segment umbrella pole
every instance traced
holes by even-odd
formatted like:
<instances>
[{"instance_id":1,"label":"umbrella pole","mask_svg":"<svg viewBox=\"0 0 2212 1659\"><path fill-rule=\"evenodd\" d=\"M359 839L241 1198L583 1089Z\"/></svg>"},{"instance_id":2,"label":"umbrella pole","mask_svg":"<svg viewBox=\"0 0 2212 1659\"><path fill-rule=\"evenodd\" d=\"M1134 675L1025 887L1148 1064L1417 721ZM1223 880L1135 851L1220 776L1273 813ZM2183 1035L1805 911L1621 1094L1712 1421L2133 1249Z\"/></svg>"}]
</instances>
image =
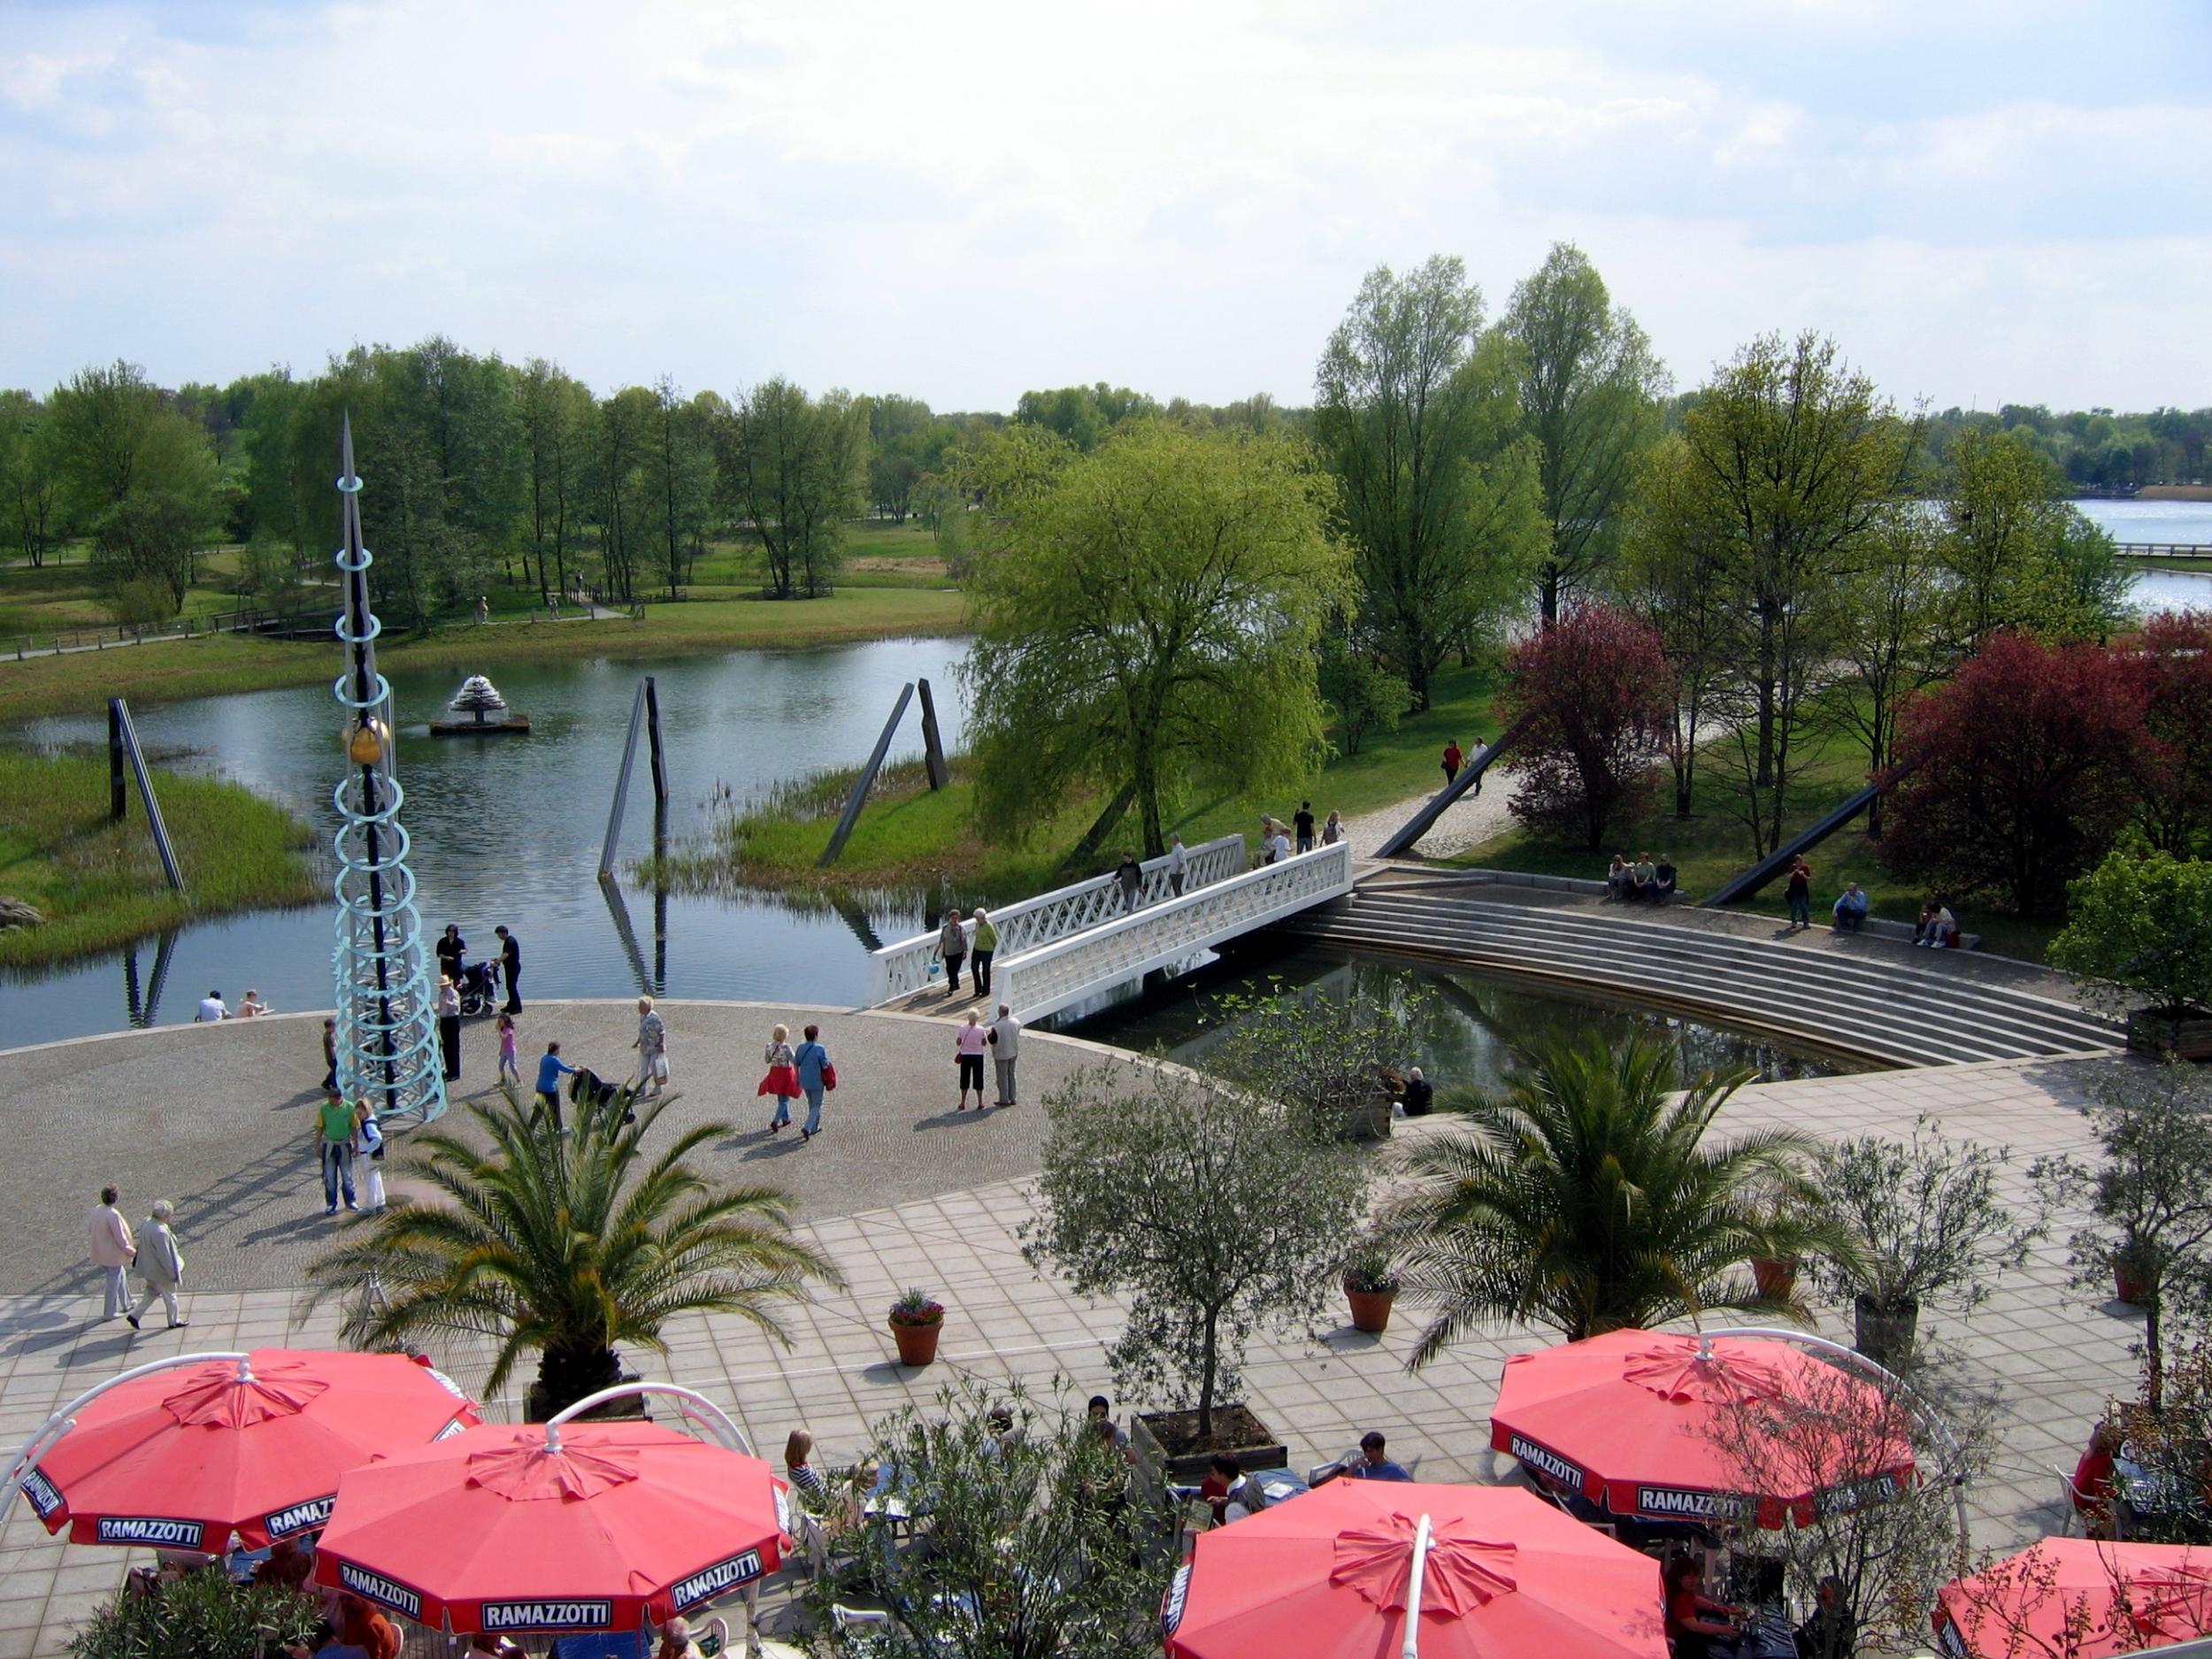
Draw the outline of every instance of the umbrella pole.
<instances>
[{"instance_id":1,"label":"umbrella pole","mask_svg":"<svg viewBox=\"0 0 2212 1659\"><path fill-rule=\"evenodd\" d=\"M1425 1580L1426 1558L1431 1540L1432 1524L1430 1516L1425 1512L1419 1517L1412 1548L1406 1601L1404 1633L1401 1651L1401 1659L1418 1659L1418 1625Z\"/></svg>"}]
</instances>

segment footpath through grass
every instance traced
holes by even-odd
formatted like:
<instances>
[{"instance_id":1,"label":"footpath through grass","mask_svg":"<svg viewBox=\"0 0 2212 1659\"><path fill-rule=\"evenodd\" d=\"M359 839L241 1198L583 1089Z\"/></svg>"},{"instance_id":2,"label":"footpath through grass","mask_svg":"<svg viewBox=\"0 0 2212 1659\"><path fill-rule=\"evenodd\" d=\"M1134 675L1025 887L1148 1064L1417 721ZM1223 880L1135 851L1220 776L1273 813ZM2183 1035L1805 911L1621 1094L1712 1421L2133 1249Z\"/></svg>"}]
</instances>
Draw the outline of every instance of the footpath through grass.
<instances>
[{"instance_id":1,"label":"footpath through grass","mask_svg":"<svg viewBox=\"0 0 2212 1659\"><path fill-rule=\"evenodd\" d=\"M187 895L180 899L167 887L134 784L124 820L108 819L109 775L105 756L46 758L0 749L0 894L35 904L47 918L43 927L0 931L0 967L39 966L128 942L196 918L241 910L305 905L326 896L327 887L308 826L239 785L152 768L153 787L186 880Z\"/></svg>"},{"instance_id":2,"label":"footpath through grass","mask_svg":"<svg viewBox=\"0 0 2212 1659\"><path fill-rule=\"evenodd\" d=\"M672 857L669 874L680 885L710 888L728 884L827 890L951 882L965 902L1009 902L1110 867L1124 848L1137 849L1134 815L1125 818L1087 868L1071 858L1104 802L1088 795L1071 801L1023 848L1007 848L987 840L976 823L969 762L956 759L947 789L930 791L919 763L889 769L879 779L839 863L827 872L815 867L858 770L827 772L793 786L750 811L719 822L700 843ZM1437 678L1432 710L1406 718L1396 731L1370 735L1357 756L1336 757L1303 790L1265 800L1217 795L1193 800L1168 826L1191 844L1240 831L1255 845L1262 812L1288 820L1302 799L1311 799L1317 818L1336 809L1348 818L1440 787L1439 758L1448 737L1467 745L1477 732L1490 733L1491 684L1486 670L1448 671Z\"/></svg>"},{"instance_id":3,"label":"footpath through grass","mask_svg":"<svg viewBox=\"0 0 2212 1659\"><path fill-rule=\"evenodd\" d=\"M949 589L845 587L828 597L808 601L698 600L649 605L642 620L499 621L489 626L454 623L426 638L380 645L380 660L388 668L424 667L465 671L506 664L600 657L634 659L751 648L798 647L907 634L949 634L962 628L962 596ZM110 695L125 695L136 704L327 681L339 671L335 643L222 635L0 663L0 726L56 712L97 712Z\"/></svg>"}]
</instances>

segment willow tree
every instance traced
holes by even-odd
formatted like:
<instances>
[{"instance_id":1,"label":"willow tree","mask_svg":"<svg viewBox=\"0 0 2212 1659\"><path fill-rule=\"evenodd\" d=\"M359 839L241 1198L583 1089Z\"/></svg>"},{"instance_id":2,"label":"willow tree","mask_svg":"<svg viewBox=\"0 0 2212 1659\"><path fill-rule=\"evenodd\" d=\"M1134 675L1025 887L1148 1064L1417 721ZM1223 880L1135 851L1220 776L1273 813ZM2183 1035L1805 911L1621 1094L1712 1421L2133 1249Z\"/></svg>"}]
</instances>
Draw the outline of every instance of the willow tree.
<instances>
[{"instance_id":1,"label":"willow tree","mask_svg":"<svg viewBox=\"0 0 2212 1659\"><path fill-rule=\"evenodd\" d=\"M979 814L990 832L1019 840L1083 788L1130 795L1148 856L1164 851L1164 824L1179 794L1199 777L1238 794L1292 787L1317 764L1325 736L1315 652L1326 615L1350 596L1348 556L1326 534L1334 491L1303 446L1286 439L1199 431L1157 419L1122 426L1092 452L1028 445L1025 466L997 470L984 488L993 524L967 587L976 640L965 664Z\"/></svg>"}]
</instances>

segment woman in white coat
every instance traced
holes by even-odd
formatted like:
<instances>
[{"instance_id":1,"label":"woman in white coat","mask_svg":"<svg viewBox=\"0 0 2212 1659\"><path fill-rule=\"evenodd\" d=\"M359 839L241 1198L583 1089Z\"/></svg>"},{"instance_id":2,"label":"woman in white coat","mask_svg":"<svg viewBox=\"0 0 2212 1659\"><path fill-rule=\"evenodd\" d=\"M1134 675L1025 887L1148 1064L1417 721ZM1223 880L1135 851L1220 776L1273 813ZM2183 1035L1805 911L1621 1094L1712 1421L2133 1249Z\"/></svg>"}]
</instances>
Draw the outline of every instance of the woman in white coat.
<instances>
[{"instance_id":1,"label":"woman in white coat","mask_svg":"<svg viewBox=\"0 0 2212 1659\"><path fill-rule=\"evenodd\" d=\"M140 1317L157 1297L165 1304L170 1329L182 1328L189 1323L180 1316L178 1294L183 1281L184 1262L179 1243L170 1224L174 1209L167 1200L155 1202L140 1236L134 1263L138 1274L147 1288L127 1317L133 1329L140 1328Z\"/></svg>"}]
</instances>

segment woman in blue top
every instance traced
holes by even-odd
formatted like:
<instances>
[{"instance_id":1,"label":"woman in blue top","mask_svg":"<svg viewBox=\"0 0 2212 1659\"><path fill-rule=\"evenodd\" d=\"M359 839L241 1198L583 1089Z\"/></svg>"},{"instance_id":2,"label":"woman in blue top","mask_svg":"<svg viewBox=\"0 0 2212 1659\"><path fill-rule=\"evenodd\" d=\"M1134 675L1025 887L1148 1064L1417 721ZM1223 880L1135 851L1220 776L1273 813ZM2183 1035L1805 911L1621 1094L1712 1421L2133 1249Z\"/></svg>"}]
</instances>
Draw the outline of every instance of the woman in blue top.
<instances>
[{"instance_id":1,"label":"woman in blue top","mask_svg":"<svg viewBox=\"0 0 2212 1659\"><path fill-rule=\"evenodd\" d=\"M820 1132L825 1085L825 1071L830 1063L826 1051L818 1040L818 1026L810 1023L803 1029L804 1040L795 1051L794 1058L802 1088L809 1102L809 1113L802 1132L803 1141Z\"/></svg>"}]
</instances>

